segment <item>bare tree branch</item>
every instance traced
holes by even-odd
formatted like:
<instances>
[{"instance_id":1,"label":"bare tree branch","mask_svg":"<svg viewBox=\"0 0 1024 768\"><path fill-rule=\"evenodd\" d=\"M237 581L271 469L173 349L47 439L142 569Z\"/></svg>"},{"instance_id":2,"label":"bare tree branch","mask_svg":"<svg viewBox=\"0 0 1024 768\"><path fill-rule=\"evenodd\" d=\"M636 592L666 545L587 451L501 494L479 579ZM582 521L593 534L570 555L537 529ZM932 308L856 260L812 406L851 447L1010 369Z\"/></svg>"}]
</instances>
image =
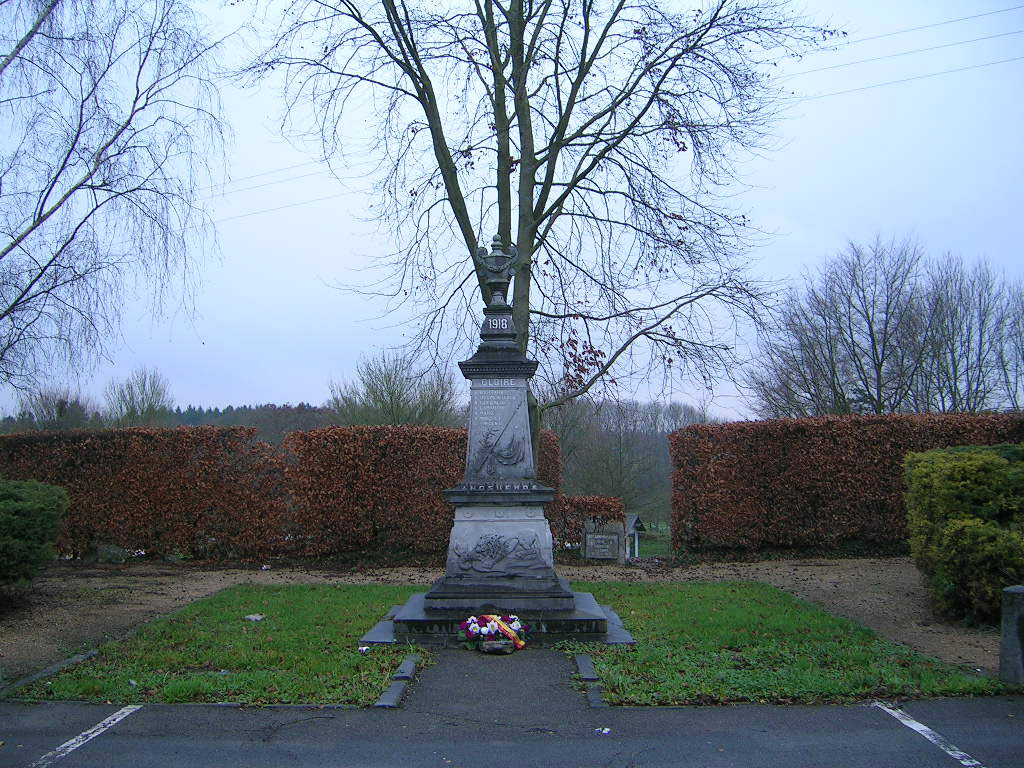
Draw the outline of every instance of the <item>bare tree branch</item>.
<instances>
[{"instance_id":1,"label":"bare tree branch","mask_svg":"<svg viewBox=\"0 0 1024 768\"><path fill-rule=\"evenodd\" d=\"M25 18L22 3L0 5L0 39L12 45L0 71L0 115L6 130L0 141L0 380L14 387L27 387L55 364L87 363L102 355L104 343L116 329L126 280L137 279L152 285L157 310L172 281L183 276L188 291L192 260L202 252L208 222L195 197L203 176L214 166L223 131L209 65L214 47L197 32L198 22L185 0L60 0L33 6L39 13Z\"/></svg>"},{"instance_id":2,"label":"bare tree branch","mask_svg":"<svg viewBox=\"0 0 1024 768\"><path fill-rule=\"evenodd\" d=\"M420 328L415 341L444 356L458 343L471 344L476 331L473 289L487 301L475 250L495 232L519 250L511 301L521 348L540 360L545 378L565 383L557 403L617 378L648 376L654 371L696 375L705 380L730 357L729 330L739 317L756 312L764 287L744 275L742 254L755 233L718 190L733 179L736 154L762 147L778 101L764 62L811 47L832 33L794 18L782 0L714 0L684 14L662 0L468 0L440 5L419 0L294 0L274 23L275 41L246 71L252 80L282 70L290 118L332 158L350 146L357 103L376 111L368 141L378 157L378 220L395 234L395 250L380 260L384 278L362 290L391 299L390 310L415 307Z\"/></svg>"},{"instance_id":3,"label":"bare tree branch","mask_svg":"<svg viewBox=\"0 0 1024 768\"><path fill-rule=\"evenodd\" d=\"M761 340L759 361L747 378L758 414L769 418L860 412L973 412L995 408L1020 409L1019 372L1022 368L1021 346L1012 329L1021 327L1022 286L997 276L982 262L969 269L958 257L926 261L918 247L909 241L884 243L877 238L868 248L852 242L842 254L827 262L816 276L806 275L804 287L790 295Z\"/></svg>"}]
</instances>

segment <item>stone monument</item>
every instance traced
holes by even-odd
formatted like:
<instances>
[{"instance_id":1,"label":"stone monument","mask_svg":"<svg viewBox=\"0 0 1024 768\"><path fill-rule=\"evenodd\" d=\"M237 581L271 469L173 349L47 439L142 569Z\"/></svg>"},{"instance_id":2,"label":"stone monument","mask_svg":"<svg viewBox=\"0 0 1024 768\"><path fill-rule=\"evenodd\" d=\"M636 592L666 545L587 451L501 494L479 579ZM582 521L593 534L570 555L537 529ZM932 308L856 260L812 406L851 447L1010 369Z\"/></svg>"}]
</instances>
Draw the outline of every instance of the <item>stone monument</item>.
<instances>
[{"instance_id":1,"label":"stone monument","mask_svg":"<svg viewBox=\"0 0 1024 768\"><path fill-rule=\"evenodd\" d=\"M455 506L455 519L450 539L445 574L425 596L427 608L472 612L485 602L501 613L538 609L573 610L574 597L566 582L555 575L550 530L542 506L553 499L554 491L537 483L528 408L528 382L538 366L519 350L512 312L505 297L515 256L502 248L496 235L490 253L479 254L486 268L491 300L485 308L479 348L471 358L458 364L471 385L467 457L463 482L445 492L446 499Z\"/></svg>"},{"instance_id":2,"label":"stone monument","mask_svg":"<svg viewBox=\"0 0 1024 768\"><path fill-rule=\"evenodd\" d=\"M531 625L534 640L551 641L570 638L590 641L633 642L612 610L598 604L590 593L576 593L555 573L550 529L543 506L554 498L554 490L537 482L528 408L528 383L538 366L519 350L512 314L506 295L516 256L495 236L490 253L482 247L478 256L486 269L486 282L492 296L484 310L480 344L474 356L458 365L471 384L467 456L463 481L443 494L455 508L445 573L427 592L415 595L403 606L398 606L363 639L364 643L406 641L437 646L459 641L458 624L471 615L483 613L516 614Z\"/></svg>"}]
</instances>

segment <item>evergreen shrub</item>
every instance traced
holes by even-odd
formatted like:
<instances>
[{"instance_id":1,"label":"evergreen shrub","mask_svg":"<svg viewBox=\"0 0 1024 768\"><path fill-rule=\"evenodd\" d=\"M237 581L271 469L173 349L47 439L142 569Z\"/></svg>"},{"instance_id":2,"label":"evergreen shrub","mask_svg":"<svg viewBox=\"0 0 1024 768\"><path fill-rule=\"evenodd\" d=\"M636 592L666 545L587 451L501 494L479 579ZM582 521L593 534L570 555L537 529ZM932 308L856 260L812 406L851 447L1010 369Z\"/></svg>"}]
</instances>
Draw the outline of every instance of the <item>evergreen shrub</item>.
<instances>
[{"instance_id":1,"label":"evergreen shrub","mask_svg":"<svg viewBox=\"0 0 1024 768\"><path fill-rule=\"evenodd\" d=\"M978 623L993 623L999 620L1003 587L1024 583L1024 447L1017 445L999 445L989 447L971 446L909 454L905 461L906 497L912 556L925 577L936 609L946 615Z\"/></svg>"},{"instance_id":2,"label":"evergreen shrub","mask_svg":"<svg viewBox=\"0 0 1024 768\"><path fill-rule=\"evenodd\" d=\"M53 546L61 520L67 509L69 502L66 492L61 488L33 481L16 481L0 479L0 585L8 585L31 580L42 566L54 556Z\"/></svg>"}]
</instances>

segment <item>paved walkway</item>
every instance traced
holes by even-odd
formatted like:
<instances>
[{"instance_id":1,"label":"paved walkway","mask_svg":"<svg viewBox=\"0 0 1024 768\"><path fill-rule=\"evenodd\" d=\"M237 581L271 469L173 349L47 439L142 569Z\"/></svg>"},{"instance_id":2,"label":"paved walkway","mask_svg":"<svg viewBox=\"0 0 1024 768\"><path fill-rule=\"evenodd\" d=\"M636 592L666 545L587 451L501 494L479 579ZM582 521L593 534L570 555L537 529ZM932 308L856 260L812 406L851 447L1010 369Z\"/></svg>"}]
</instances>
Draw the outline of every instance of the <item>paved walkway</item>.
<instances>
[{"instance_id":1,"label":"paved walkway","mask_svg":"<svg viewBox=\"0 0 1024 768\"><path fill-rule=\"evenodd\" d=\"M753 706L658 708L591 708L583 694L572 687L573 662L557 652L529 648L510 657L491 657L459 651L439 651L437 664L419 674L399 710L349 710L302 708L247 709L185 705L149 705L139 708L68 703L25 705L0 701L0 766L139 768L154 766L377 766L403 768L414 766L465 767L588 766L607 768L670 766L789 768L919 768L1024 768L1024 696L915 702L893 711L870 705L808 707Z\"/></svg>"}]
</instances>

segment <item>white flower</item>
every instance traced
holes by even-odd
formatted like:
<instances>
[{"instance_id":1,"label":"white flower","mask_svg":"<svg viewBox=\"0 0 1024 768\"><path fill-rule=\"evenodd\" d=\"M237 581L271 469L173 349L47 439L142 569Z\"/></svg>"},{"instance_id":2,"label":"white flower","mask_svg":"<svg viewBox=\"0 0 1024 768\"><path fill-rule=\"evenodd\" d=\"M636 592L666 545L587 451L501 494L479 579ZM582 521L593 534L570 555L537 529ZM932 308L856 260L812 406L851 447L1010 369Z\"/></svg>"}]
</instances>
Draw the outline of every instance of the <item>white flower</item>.
<instances>
[{"instance_id":1,"label":"white flower","mask_svg":"<svg viewBox=\"0 0 1024 768\"><path fill-rule=\"evenodd\" d=\"M481 630L479 626L475 621L469 625L469 630L473 633L477 633Z\"/></svg>"},{"instance_id":2,"label":"white flower","mask_svg":"<svg viewBox=\"0 0 1024 768\"><path fill-rule=\"evenodd\" d=\"M509 625L511 629L518 632L522 627L521 623L517 620L515 620Z\"/></svg>"},{"instance_id":3,"label":"white flower","mask_svg":"<svg viewBox=\"0 0 1024 768\"><path fill-rule=\"evenodd\" d=\"M519 617L515 615L510 615L508 618L510 623L518 622L519 621Z\"/></svg>"}]
</instances>

